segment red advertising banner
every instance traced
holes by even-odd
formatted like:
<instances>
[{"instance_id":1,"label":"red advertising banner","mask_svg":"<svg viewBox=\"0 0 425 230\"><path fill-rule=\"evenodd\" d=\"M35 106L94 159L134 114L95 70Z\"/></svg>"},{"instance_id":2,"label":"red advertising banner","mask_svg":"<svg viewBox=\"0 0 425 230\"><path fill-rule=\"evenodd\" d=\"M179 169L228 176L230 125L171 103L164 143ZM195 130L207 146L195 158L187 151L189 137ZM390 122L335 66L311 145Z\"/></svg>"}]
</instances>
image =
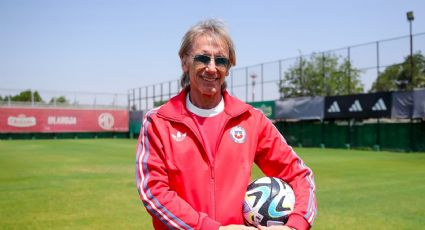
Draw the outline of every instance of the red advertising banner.
<instances>
[{"instance_id":1,"label":"red advertising banner","mask_svg":"<svg viewBox=\"0 0 425 230\"><path fill-rule=\"evenodd\" d=\"M127 110L108 110L104 109L100 110L94 109L82 109L34 108L0 107L0 133L13 133L36 132L48 133L63 132L106 132L110 131L119 132L127 132L128 130L129 115Z\"/></svg>"}]
</instances>

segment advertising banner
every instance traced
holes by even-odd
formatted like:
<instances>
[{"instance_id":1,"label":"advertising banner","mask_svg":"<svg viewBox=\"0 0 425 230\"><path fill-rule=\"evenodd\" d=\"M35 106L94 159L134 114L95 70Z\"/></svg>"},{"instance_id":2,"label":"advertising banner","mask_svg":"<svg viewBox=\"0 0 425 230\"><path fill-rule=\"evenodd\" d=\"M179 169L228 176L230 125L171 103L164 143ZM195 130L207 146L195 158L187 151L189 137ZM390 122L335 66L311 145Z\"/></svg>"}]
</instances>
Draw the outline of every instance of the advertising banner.
<instances>
[{"instance_id":1,"label":"advertising banner","mask_svg":"<svg viewBox=\"0 0 425 230\"><path fill-rule=\"evenodd\" d=\"M413 91L414 104L413 107L413 118L425 118L425 89L419 89Z\"/></svg>"},{"instance_id":2,"label":"advertising banner","mask_svg":"<svg viewBox=\"0 0 425 230\"><path fill-rule=\"evenodd\" d=\"M107 110L85 109L30 108L0 107L0 133L14 133L37 132L47 133L68 132L128 132L128 110Z\"/></svg>"},{"instance_id":3,"label":"advertising banner","mask_svg":"<svg viewBox=\"0 0 425 230\"><path fill-rule=\"evenodd\" d=\"M280 101L276 101L276 119L283 119L306 120L322 120L324 115L324 97L317 96L315 97L304 97L290 98Z\"/></svg>"},{"instance_id":4,"label":"advertising banner","mask_svg":"<svg viewBox=\"0 0 425 230\"><path fill-rule=\"evenodd\" d=\"M325 98L325 119L340 118L371 118L390 117L391 115L392 102L391 101L391 93L381 93L361 94L342 96L330 96Z\"/></svg>"},{"instance_id":5,"label":"advertising banner","mask_svg":"<svg viewBox=\"0 0 425 230\"><path fill-rule=\"evenodd\" d=\"M391 118L404 118L404 119L413 117L412 116L413 106L414 102L413 93L412 91L404 91L400 92L393 92L392 95L392 103L391 114Z\"/></svg>"},{"instance_id":6,"label":"advertising banner","mask_svg":"<svg viewBox=\"0 0 425 230\"><path fill-rule=\"evenodd\" d=\"M251 102L247 103L254 107L262 111L266 117L270 119L274 119L275 117L275 102L273 101L261 101L257 102Z\"/></svg>"}]
</instances>

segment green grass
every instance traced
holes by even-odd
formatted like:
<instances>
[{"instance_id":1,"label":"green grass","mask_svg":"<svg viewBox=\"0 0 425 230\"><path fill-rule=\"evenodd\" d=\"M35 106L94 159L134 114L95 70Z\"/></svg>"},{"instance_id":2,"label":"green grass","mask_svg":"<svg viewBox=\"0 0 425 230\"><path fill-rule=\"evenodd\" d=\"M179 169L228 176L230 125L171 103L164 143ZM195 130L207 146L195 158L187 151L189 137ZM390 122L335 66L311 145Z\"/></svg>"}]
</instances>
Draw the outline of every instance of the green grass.
<instances>
[{"instance_id":1,"label":"green grass","mask_svg":"<svg viewBox=\"0 0 425 230\"><path fill-rule=\"evenodd\" d=\"M0 229L152 229L150 218L139 200L134 180L134 172L136 140L116 139L98 139L96 140L50 140L0 141ZM425 225L425 154L416 154L328 149L301 148L295 150L315 172L319 210L314 229L422 229ZM261 176L260 172L254 167L254 178Z\"/></svg>"}]
</instances>

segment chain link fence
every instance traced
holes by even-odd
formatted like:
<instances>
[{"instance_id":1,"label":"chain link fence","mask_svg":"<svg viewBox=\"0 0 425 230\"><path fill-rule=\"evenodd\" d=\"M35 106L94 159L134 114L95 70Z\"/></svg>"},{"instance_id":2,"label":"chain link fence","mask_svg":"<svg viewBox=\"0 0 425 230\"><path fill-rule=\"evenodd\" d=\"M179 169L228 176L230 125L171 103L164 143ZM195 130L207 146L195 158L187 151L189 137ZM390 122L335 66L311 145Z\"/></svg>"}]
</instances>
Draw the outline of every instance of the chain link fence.
<instances>
[{"instance_id":1,"label":"chain link fence","mask_svg":"<svg viewBox=\"0 0 425 230\"><path fill-rule=\"evenodd\" d=\"M354 68L360 70L360 80L366 92L371 88L372 84L380 74L389 66L401 63L410 53L410 35L365 43L332 50L323 51L274 61L244 67L232 68L227 79L228 91L233 95L247 102L277 100L283 97L279 91L279 82L283 79L285 72L292 68L302 59L309 59L314 55L332 55L336 57L342 62L342 60L349 60ZM11 98L27 89L0 89L0 106L76 107L85 108L127 108L131 110L148 110L168 100L181 90L179 79L130 89L126 93L115 93L67 91L36 90L43 100L41 101L34 100L34 96L27 102L12 101ZM425 48L425 33L412 34L413 53L422 52ZM57 101L62 96L66 101Z\"/></svg>"},{"instance_id":2,"label":"chain link fence","mask_svg":"<svg viewBox=\"0 0 425 230\"><path fill-rule=\"evenodd\" d=\"M6 106L13 107L11 106L40 107L54 107L87 108L120 109L129 108L127 97L127 94L123 93L108 93L96 92L66 91L62 91L22 89L4 89L0 88L0 94L1 98L0 102L0 106ZM28 100L22 101L13 100L12 98L23 92L29 92L30 95Z\"/></svg>"},{"instance_id":3,"label":"chain link fence","mask_svg":"<svg viewBox=\"0 0 425 230\"><path fill-rule=\"evenodd\" d=\"M300 54L299 56L244 67L232 68L229 77L227 78L228 90L231 94L247 102L275 100L282 98L282 96L279 92L279 82L283 79L285 72L294 67L298 63L300 59L309 59L314 55L332 55L338 58L339 62L345 60L349 60L354 69L360 70L360 80L364 87L365 92L369 91L373 83L379 75L384 71L386 67L403 62L405 58L410 55L410 35L365 43L332 50L322 51L304 55ZM148 110L166 101L180 91L179 79L152 85L129 89L127 94L129 107L133 110ZM412 34L413 48L413 53L422 52L425 48L425 33ZM326 72L322 75L326 76Z\"/></svg>"}]
</instances>

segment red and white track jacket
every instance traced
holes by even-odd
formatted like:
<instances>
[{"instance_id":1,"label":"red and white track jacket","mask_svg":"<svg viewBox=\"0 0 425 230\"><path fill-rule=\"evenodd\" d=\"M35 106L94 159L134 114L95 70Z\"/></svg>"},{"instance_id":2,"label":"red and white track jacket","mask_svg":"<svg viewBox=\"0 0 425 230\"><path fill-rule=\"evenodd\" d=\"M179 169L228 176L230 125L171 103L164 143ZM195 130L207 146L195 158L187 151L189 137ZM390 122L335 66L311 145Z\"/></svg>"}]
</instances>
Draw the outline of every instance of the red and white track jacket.
<instances>
[{"instance_id":1,"label":"red and white track jacket","mask_svg":"<svg viewBox=\"0 0 425 230\"><path fill-rule=\"evenodd\" d=\"M136 166L136 181L141 200L152 217L155 229L218 229L219 225L243 224L242 206L247 186L250 182L251 169L254 162L259 166L266 176L278 177L291 184L296 196L296 202L294 210L290 216L287 225L300 229L309 229L313 222L316 215L315 185L312 172L295 153L272 123L258 110L231 96L226 91L223 96L225 104L224 112L226 117L224 124L220 127L221 138L214 154L214 159L210 159L207 154L200 134L186 107L185 102L187 91L184 90L161 107L152 110L146 114L140 133L137 149Z\"/></svg>"}]
</instances>

